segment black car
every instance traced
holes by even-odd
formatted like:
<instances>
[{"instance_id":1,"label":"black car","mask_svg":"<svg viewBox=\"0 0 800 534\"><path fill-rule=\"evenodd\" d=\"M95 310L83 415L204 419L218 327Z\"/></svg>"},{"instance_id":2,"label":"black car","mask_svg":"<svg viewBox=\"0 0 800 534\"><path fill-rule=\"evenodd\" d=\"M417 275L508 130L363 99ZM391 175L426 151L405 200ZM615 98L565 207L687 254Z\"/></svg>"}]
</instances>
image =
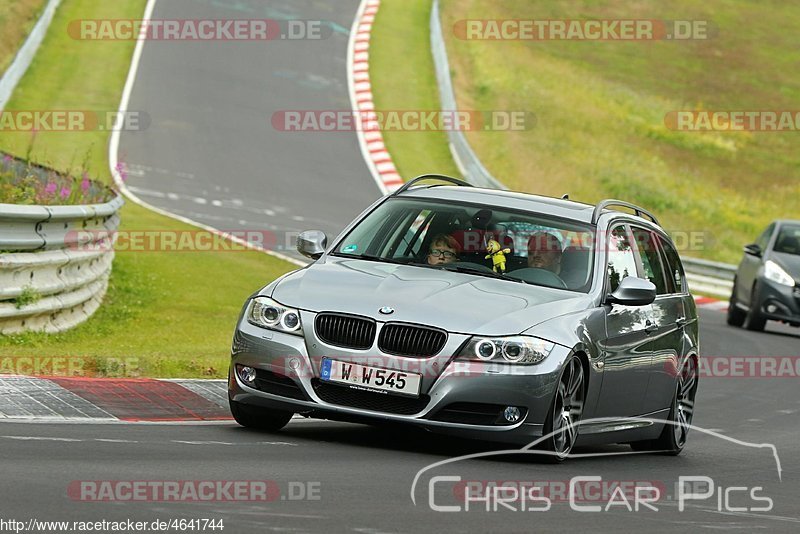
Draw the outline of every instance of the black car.
<instances>
[{"instance_id":1,"label":"black car","mask_svg":"<svg viewBox=\"0 0 800 534\"><path fill-rule=\"evenodd\" d=\"M728 324L735 326L743 326L749 330L760 331L764 329L767 320L781 321L796 327L800 325L800 220L779 220L773 222L761 235L756 242L744 247L744 256L738 268L730 301L727 320Z\"/></svg>"}]
</instances>

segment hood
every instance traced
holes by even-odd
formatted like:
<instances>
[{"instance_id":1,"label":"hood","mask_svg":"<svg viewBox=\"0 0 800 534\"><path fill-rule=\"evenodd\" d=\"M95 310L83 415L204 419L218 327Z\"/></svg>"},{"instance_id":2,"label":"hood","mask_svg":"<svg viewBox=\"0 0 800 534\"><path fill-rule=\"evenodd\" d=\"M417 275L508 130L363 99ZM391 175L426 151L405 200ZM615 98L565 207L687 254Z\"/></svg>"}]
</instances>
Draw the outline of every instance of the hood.
<instances>
[{"instance_id":1,"label":"hood","mask_svg":"<svg viewBox=\"0 0 800 534\"><path fill-rule=\"evenodd\" d=\"M800 282L800 255L777 252L773 252L770 258L783 268L795 281Z\"/></svg>"},{"instance_id":2,"label":"hood","mask_svg":"<svg viewBox=\"0 0 800 534\"><path fill-rule=\"evenodd\" d=\"M592 300L589 295L460 273L415 266L397 265L363 260L330 258L324 263L318 263L289 275L275 285L271 297L284 305L315 312L335 311L371 317L380 321L410 322L438 327L449 332L482 335L510 335L520 333L548 319L587 308ZM391 315L382 315L377 310L388 306L395 310Z\"/></svg>"}]
</instances>

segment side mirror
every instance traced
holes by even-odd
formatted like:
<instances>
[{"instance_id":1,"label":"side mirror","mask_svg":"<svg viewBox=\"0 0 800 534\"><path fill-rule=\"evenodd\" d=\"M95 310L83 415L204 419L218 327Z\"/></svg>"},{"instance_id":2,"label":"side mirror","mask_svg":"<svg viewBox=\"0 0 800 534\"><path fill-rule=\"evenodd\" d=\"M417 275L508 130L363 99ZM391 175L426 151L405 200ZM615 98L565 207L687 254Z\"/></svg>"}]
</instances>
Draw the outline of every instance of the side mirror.
<instances>
[{"instance_id":1,"label":"side mirror","mask_svg":"<svg viewBox=\"0 0 800 534\"><path fill-rule=\"evenodd\" d=\"M327 237L324 232L317 230L308 230L300 233L297 238L297 249L300 254L311 259L316 260L321 257L327 247Z\"/></svg>"},{"instance_id":2,"label":"side mirror","mask_svg":"<svg viewBox=\"0 0 800 534\"><path fill-rule=\"evenodd\" d=\"M749 255L757 257L762 257L762 252L761 248L758 244L752 243L754 244L749 244L744 247L744 252Z\"/></svg>"},{"instance_id":3,"label":"side mirror","mask_svg":"<svg viewBox=\"0 0 800 534\"><path fill-rule=\"evenodd\" d=\"M630 306L642 306L650 304L655 300L657 292L656 286L648 280L632 276L628 276L622 280L618 288L606 298L606 303Z\"/></svg>"}]
</instances>

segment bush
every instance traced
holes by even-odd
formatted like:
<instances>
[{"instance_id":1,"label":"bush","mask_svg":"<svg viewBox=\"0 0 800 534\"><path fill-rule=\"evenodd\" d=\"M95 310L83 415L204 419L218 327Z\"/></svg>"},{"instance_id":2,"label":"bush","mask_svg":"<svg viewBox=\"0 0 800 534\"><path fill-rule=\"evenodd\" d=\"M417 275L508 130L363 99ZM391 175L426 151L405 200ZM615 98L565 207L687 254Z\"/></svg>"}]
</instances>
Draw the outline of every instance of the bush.
<instances>
[{"instance_id":1,"label":"bush","mask_svg":"<svg viewBox=\"0 0 800 534\"><path fill-rule=\"evenodd\" d=\"M88 171L82 170L79 178L63 174L51 169L5 154L0 165L0 203L31 205L75 205L92 204L109 202L117 193L99 181L89 179Z\"/></svg>"}]
</instances>

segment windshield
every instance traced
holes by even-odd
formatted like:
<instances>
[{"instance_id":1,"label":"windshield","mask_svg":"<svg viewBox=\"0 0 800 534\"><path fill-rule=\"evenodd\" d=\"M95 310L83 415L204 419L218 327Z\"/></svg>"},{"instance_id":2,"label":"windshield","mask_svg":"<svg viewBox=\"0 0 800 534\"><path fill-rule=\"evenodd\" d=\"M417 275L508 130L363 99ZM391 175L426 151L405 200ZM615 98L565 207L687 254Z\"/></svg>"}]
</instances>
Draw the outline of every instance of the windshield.
<instances>
[{"instance_id":1,"label":"windshield","mask_svg":"<svg viewBox=\"0 0 800 534\"><path fill-rule=\"evenodd\" d=\"M551 218L536 213L512 211L502 208L451 202L396 198L388 200L367 216L342 239L333 252L334 256L355 257L369 260L415 265L425 268L447 269L474 275L502 278L510 282L525 283L588 293L592 277L594 233L590 226Z\"/></svg>"},{"instance_id":2,"label":"windshield","mask_svg":"<svg viewBox=\"0 0 800 534\"><path fill-rule=\"evenodd\" d=\"M776 252L795 255L800 255L800 225L792 225L790 226L782 226L781 230L773 250Z\"/></svg>"}]
</instances>

